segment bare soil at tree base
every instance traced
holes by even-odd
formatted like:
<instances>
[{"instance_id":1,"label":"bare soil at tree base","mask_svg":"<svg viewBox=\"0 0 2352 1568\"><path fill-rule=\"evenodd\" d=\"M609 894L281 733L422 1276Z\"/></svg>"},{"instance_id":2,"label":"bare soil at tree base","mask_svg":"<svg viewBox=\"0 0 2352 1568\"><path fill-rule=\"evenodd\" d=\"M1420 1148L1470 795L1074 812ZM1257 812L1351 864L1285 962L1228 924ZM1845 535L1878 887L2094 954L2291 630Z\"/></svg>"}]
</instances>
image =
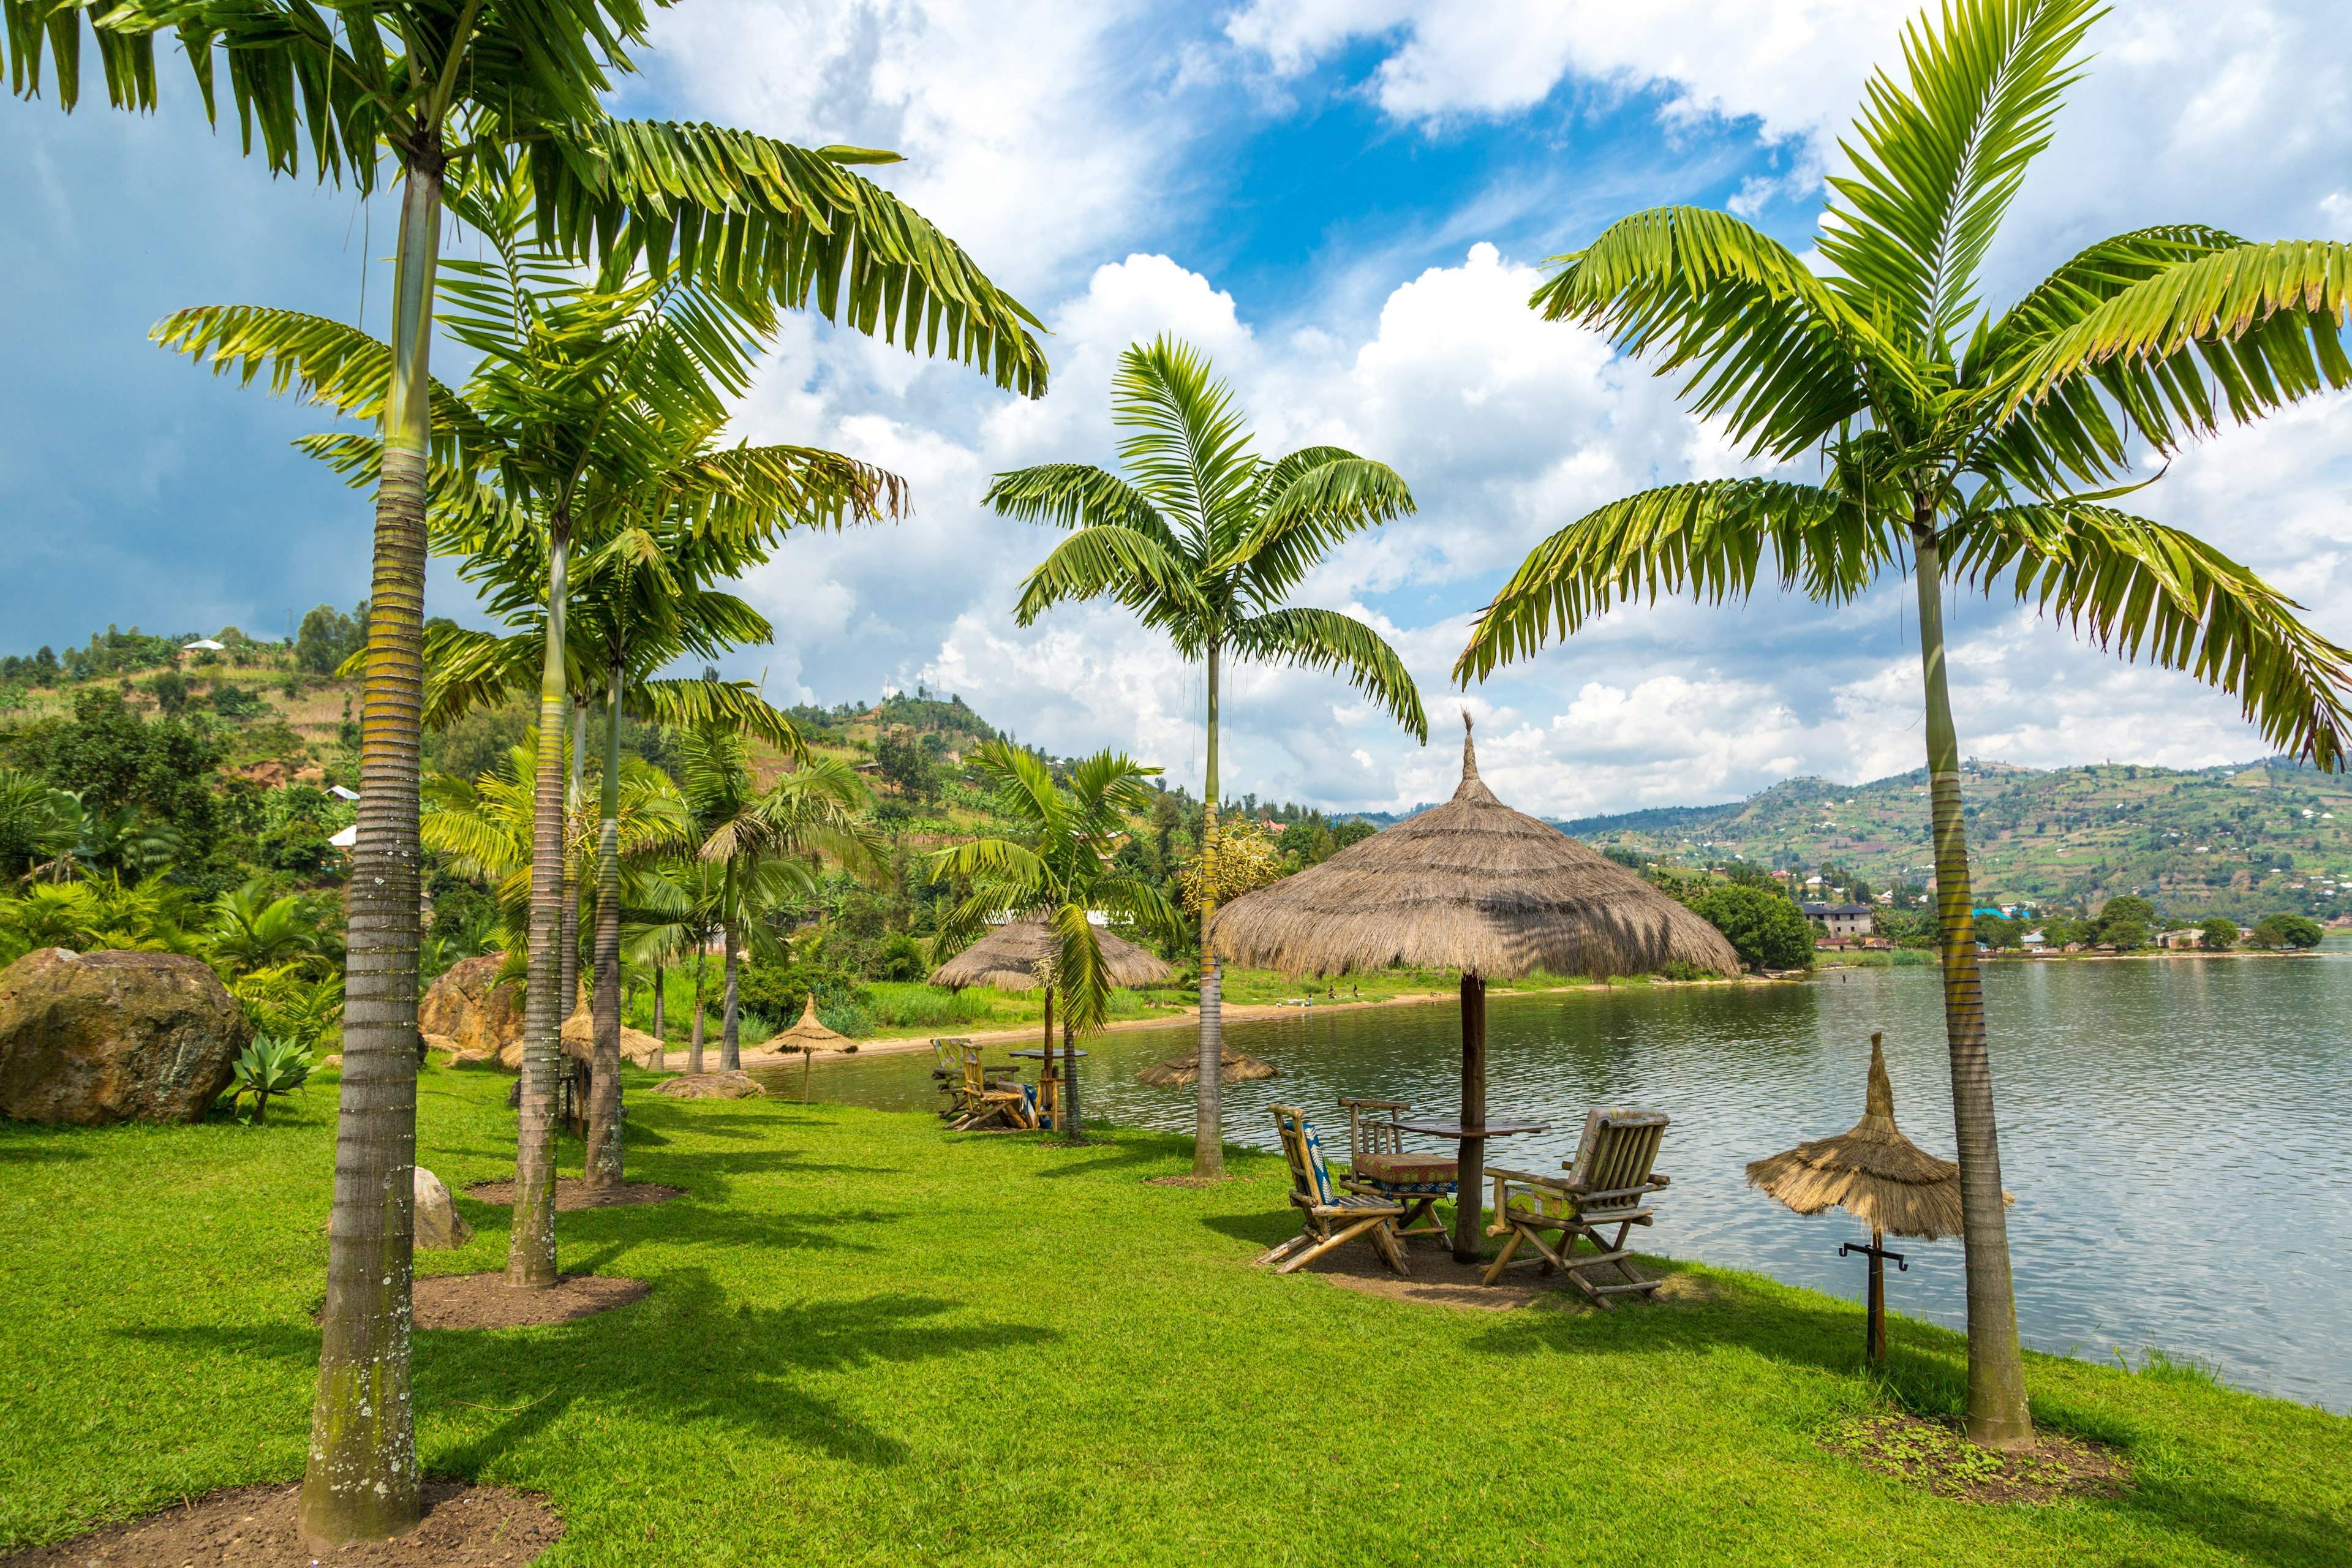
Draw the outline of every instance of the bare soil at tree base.
<instances>
[{"instance_id":1,"label":"bare soil at tree base","mask_svg":"<svg viewBox=\"0 0 2352 1568\"><path fill-rule=\"evenodd\" d=\"M173 1508L81 1536L0 1557L0 1568L521 1568L537 1558L563 1533L563 1521L541 1500L530 1494L453 1480L427 1480L423 1487L425 1515L416 1529L389 1542L356 1543L341 1549L315 1550L304 1544L299 1524L299 1483L216 1490Z\"/></svg>"}]
</instances>

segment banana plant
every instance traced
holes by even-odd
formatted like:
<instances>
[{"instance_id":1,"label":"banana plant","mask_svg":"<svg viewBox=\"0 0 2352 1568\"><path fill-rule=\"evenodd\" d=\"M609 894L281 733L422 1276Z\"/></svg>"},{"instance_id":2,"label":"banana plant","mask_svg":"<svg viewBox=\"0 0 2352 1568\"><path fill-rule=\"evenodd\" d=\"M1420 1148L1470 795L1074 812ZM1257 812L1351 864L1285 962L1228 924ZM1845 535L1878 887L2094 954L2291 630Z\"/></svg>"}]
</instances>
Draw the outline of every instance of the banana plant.
<instances>
[{"instance_id":1,"label":"banana plant","mask_svg":"<svg viewBox=\"0 0 2352 1568\"><path fill-rule=\"evenodd\" d=\"M1002 514L1073 531L1025 579L1015 615L1024 627L1057 603L1108 596L1136 613L1145 626L1167 634L1181 657L1205 667L1206 725L1204 850L1213 854L1219 804L1220 680L1225 658L1335 671L1423 742L1428 726L1416 686L1399 656L1369 625L1335 610L1291 605L1288 601L1311 569L1349 535L1414 510L1408 486L1391 468L1336 447L1309 447L1271 461L1252 452L1244 416L1204 355L1171 337L1128 348L1113 379L1113 423L1131 432L1118 447L1129 479L1081 463L1051 464L996 476L983 500ZM1220 1073L1202 1071L1198 1088L1194 1173L1223 1173ZM1212 908L1200 918L1201 1046L1212 1060L1221 1047L1221 995L1208 932Z\"/></svg>"},{"instance_id":2,"label":"banana plant","mask_svg":"<svg viewBox=\"0 0 2352 1568\"><path fill-rule=\"evenodd\" d=\"M1843 603L1906 564L1916 582L1948 1045L1963 1202L1969 1340L1967 1436L1986 1448L2019 1450L2033 1443L2019 1345L1941 602L1947 583L2012 595L2106 647L2231 691L2268 742L2335 770L2345 762L2352 655L2302 624L2289 598L2194 535L2119 509L2135 444L2168 457L2187 441L2352 379L2339 334L2352 301L2352 246L2312 241L2252 243L2208 226L2167 224L2090 245L2002 310L1983 302L1980 264L2074 81L2098 0L1958 0L1906 27L1904 75L1874 74L1819 237L1826 276L1770 237L1723 212L1676 206L1633 214L1555 265L1531 302L1549 319L1590 326L1686 379L1692 410L1724 426L1755 458L1820 463L1820 483L1759 477L1670 485L1609 503L1539 543L1475 621L1454 673L1465 684L1575 631L1620 603L1684 594L1706 604L1747 597L1768 561L1782 589Z\"/></svg>"}]
</instances>

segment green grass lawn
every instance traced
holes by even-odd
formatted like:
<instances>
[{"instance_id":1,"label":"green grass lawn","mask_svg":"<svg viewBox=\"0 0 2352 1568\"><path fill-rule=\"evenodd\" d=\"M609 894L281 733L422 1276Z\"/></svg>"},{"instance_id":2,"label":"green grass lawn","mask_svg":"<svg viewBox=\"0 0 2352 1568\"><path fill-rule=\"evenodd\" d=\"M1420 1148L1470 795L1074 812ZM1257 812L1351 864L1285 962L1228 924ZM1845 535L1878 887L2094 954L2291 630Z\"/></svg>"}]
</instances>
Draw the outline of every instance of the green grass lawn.
<instances>
[{"instance_id":1,"label":"green grass lawn","mask_svg":"<svg viewBox=\"0 0 2352 1568\"><path fill-rule=\"evenodd\" d=\"M1237 1152L1238 1181L1201 1192L1143 1184L1190 1164L1183 1142L1130 1131L1077 1151L1016 1137L950 1136L929 1116L774 1102L666 1102L630 1075L631 1174L690 1190L670 1205L562 1215L566 1267L651 1280L637 1305L560 1328L417 1335L418 1439L427 1471L545 1491L571 1525L545 1563L2344 1563L2352 1530L2352 1422L2184 1376L2029 1357L2037 1418L2123 1447L2139 1478L2126 1497L2031 1509L1934 1499L1822 1451L1817 1434L1858 1411L1953 1409L1962 1365L1956 1336L1903 1321L1891 1384L1858 1373L1859 1310L1743 1274L1701 1270L1704 1299L1618 1311L1476 1312L1390 1301L1245 1267L1252 1254L1290 1230L1277 1162ZM0 1547L48 1541L219 1486L296 1479L302 1466L325 1259L333 1106L331 1078L256 1130L227 1124L75 1131L0 1123ZM421 1083L420 1158L456 1188L512 1170L505 1077L432 1068ZM421 1257L429 1271L499 1268L506 1215L467 1203L479 1238L465 1252Z\"/></svg>"}]
</instances>

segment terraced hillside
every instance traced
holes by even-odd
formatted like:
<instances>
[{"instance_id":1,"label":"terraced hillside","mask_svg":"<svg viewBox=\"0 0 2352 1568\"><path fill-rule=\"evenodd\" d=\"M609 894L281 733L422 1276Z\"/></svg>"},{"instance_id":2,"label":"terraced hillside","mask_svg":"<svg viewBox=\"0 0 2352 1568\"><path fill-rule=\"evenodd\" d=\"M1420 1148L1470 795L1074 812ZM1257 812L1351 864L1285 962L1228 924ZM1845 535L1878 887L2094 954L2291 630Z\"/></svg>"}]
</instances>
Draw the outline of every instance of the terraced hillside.
<instances>
[{"instance_id":1,"label":"terraced hillside","mask_svg":"<svg viewBox=\"0 0 2352 1568\"><path fill-rule=\"evenodd\" d=\"M2256 764L2189 771L2109 763L2040 771L1995 763L1969 763L1963 782L1976 886L1990 900L2089 905L2124 891L2150 897L2163 913L2251 915L2290 910L2325 919L2352 910L2352 784L2280 758ZM1932 868L1926 773L1923 770L1851 786L1812 777L1786 781L1744 801L1714 806L1662 808L1561 822L1566 831L1601 847L1618 846L1694 865L1740 858L1811 870L1826 864L1882 889L1925 882Z\"/></svg>"}]
</instances>

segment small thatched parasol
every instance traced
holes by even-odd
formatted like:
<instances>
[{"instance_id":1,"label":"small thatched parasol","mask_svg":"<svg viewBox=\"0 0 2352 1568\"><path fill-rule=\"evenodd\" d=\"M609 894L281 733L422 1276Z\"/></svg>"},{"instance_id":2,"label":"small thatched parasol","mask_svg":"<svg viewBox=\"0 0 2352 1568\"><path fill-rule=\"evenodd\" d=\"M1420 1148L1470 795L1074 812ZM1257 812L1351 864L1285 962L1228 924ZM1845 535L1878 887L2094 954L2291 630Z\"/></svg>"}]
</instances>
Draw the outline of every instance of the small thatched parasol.
<instances>
[{"instance_id":1,"label":"small thatched parasol","mask_svg":"<svg viewBox=\"0 0 2352 1568\"><path fill-rule=\"evenodd\" d=\"M936 969L929 984L952 989L984 984L1009 991L1025 991L1041 985L1059 948L1052 931L1042 920L1009 921ZM1113 984L1132 989L1162 984L1174 978L1174 968L1145 950L1104 930L1095 933L1107 974ZM1058 1092L1050 1086L1060 1079L1054 1059L1054 992L1047 989L1043 1029L1041 1089L1049 1094ZM1075 1047L1066 1032L1062 1049L1068 1073L1069 1101L1054 1105L1056 1125L1076 1121Z\"/></svg>"},{"instance_id":2,"label":"small thatched parasol","mask_svg":"<svg viewBox=\"0 0 2352 1568\"><path fill-rule=\"evenodd\" d=\"M1962 1213L1958 1165L1922 1151L1897 1129L1880 1034L1874 1031L1864 1118L1846 1134L1810 1142L1746 1166L1748 1183L1799 1213L1809 1216L1833 1206L1847 1209L1873 1229L1872 1242L1866 1248L1850 1244L1840 1251L1862 1251L1869 1258L1868 1353L1874 1363L1885 1361L1884 1261L1890 1256L1907 1270L1907 1261L1883 1247L1885 1234L1935 1239L1961 1233Z\"/></svg>"},{"instance_id":3,"label":"small thatched parasol","mask_svg":"<svg viewBox=\"0 0 2352 1568\"><path fill-rule=\"evenodd\" d=\"M929 979L929 984L959 990L974 985L989 985L1005 991L1026 991L1041 984L1041 973L1056 951L1052 931L1041 921L1020 921L1002 926L935 970ZM1104 930L1096 933L1108 976L1116 985L1133 988L1163 984L1174 978L1174 969L1145 950Z\"/></svg>"},{"instance_id":4,"label":"small thatched parasol","mask_svg":"<svg viewBox=\"0 0 2352 1568\"><path fill-rule=\"evenodd\" d=\"M1200 1074L1200 1050L1195 1050L1144 1069L1136 1076L1139 1082L1154 1087L1171 1087L1196 1084ZM1276 1068L1259 1059L1234 1052L1220 1053L1220 1083L1268 1079L1280 1076Z\"/></svg>"},{"instance_id":5,"label":"small thatched parasol","mask_svg":"<svg viewBox=\"0 0 2352 1568\"><path fill-rule=\"evenodd\" d=\"M809 1068L814 1051L818 1048L828 1048L846 1042L846 1038L822 1024L817 1016L814 991L808 996L803 1018L791 1027L772 1037L769 1043L775 1051L798 1050L803 1054L803 1103L807 1101Z\"/></svg>"},{"instance_id":6,"label":"small thatched parasol","mask_svg":"<svg viewBox=\"0 0 2352 1568\"><path fill-rule=\"evenodd\" d=\"M1480 780L1466 712L1462 780L1449 803L1396 825L1307 869L1239 898L1214 915L1210 937L1215 952L1239 962L1298 973L1326 974L1404 963L1460 970L1464 1044L1462 1128L1485 1127L1485 983L1543 970L1560 974L1613 975L1653 973L1675 961L1717 973L1737 973L1738 955L1716 928L1632 872L1551 826L1505 806ZM1456 1258L1477 1257L1484 1137L1462 1139L1455 1235Z\"/></svg>"}]
</instances>

